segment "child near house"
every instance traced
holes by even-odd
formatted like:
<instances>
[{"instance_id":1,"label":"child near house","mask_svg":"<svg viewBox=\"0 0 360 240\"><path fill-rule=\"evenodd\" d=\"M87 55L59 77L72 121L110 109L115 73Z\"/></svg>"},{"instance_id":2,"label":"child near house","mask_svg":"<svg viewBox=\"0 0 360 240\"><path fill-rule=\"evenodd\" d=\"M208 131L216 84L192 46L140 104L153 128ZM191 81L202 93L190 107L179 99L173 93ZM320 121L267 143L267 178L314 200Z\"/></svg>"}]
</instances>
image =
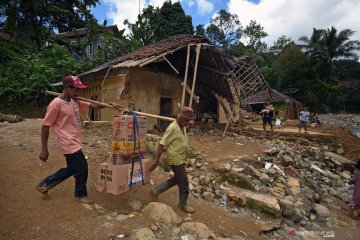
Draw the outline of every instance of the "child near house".
<instances>
[{"instance_id":1,"label":"child near house","mask_svg":"<svg viewBox=\"0 0 360 240\"><path fill-rule=\"evenodd\" d=\"M305 132L306 133L307 133L307 129L308 121L310 116L310 112L308 111L307 107L304 107L302 111L300 111L299 122L299 133L301 133L301 129L304 128Z\"/></svg>"}]
</instances>

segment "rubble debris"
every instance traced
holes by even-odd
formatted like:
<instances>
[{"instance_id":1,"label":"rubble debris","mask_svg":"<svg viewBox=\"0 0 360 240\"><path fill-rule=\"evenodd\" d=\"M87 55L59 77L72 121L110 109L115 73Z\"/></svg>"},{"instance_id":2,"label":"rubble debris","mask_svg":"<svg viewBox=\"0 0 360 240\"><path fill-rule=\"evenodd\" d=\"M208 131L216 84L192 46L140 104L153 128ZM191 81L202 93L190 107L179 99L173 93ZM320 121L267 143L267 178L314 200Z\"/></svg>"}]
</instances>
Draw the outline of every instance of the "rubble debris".
<instances>
[{"instance_id":1,"label":"rubble debris","mask_svg":"<svg viewBox=\"0 0 360 240\"><path fill-rule=\"evenodd\" d=\"M6 121L10 123L16 123L24 120L21 116L17 115L5 114L1 112L0 113L0 122L4 122Z\"/></svg>"},{"instance_id":2,"label":"rubble debris","mask_svg":"<svg viewBox=\"0 0 360 240\"><path fill-rule=\"evenodd\" d=\"M324 152L324 156L330 158L330 160L334 163L339 166L343 164L350 163L351 163L353 162L348 159L337 154L332 152L326 152L328 151Z\"/></svg>"},{"instance_id":3,"label":"rubble debris","mask_svg":"<svg viewBox=\"0 0 360 240\"><path fill-rule=\"evenodd\" d=\"M324 115L319 115L319 118L322 124L325 125L333 126L344 127L352 133L358 137L360 137L360 119L359 115L353 114L322 114Z\"/></svg>"}]
</instances>

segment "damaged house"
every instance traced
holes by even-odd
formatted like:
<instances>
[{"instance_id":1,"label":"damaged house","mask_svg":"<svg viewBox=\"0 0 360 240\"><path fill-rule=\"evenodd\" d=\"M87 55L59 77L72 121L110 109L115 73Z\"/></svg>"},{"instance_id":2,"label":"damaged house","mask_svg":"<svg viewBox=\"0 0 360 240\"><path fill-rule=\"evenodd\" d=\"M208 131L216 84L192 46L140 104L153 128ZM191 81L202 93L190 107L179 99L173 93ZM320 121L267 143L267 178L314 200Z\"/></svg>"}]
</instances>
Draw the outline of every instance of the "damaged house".
<instances>
[{"instance_id":1,"label":"damaged house","mask_svg":"<svg viewBox=\"0 0 360 240\"><path fill-rule=\"evenodd\" d=\"M236 59L230 55L223 52L209 43L205 37L193 35L178 35L141 48L135 51L116 58L102 65L79 75L83 83L89 86L80 94L84 97L104 102L115 102L125 107L129 107L135 110L165 116L175 117L181 105L192 106L196 112L196 120L211 119L216 122L223 123L234 120L245 98L269 87L256 65L248 58ZM89 114L91 120L112 120L114 112L108 108L96 111L92 110ZM164 123L148 118L148 129L152 129L155 125L164 127ZM189 104L192 87L194 86L193 101ZM186 91L183 104L183 87L185 81Z\"/></svg>"}]
</instances>

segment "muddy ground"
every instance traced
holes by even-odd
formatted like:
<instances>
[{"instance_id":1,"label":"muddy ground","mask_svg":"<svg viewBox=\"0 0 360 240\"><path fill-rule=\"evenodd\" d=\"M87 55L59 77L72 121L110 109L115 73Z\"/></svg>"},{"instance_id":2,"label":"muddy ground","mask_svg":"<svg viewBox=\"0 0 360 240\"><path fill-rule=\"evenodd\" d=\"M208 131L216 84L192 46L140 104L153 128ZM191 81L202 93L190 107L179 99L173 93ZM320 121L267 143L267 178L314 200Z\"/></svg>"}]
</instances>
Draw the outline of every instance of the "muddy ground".
<instances>
[{"instance_id":1,"label":"muddy ground","mask_svg":"<svg viewBox=\"0 0 360 240\"><path fill-rule=\"evenodd\" d=\"M0 181L1 185L0 204L0 239L109 239L109 233L114 235L123 234L130 234L133 230L143 226L149 226L153 221L140 215L124 221L113 222L110 228L104 227L108 214L115 212L127 215L135 211L129 204L135 200L139 200L143 206L150 202L149 190L154 186L149 184L136 191L130 192L120 196L115 196L98 192L95 187L95 172L96 164L104 161L111 141L111 128L101 129L84 129L84 152L88 156L89 170L88 188L90 197L105 210L101 212L87 207L74 201L73 195L74 187L74 179L70 178L50 192L51 200L43 200L34 189L37 183L43 178L65 165L64 157L57 148L53 133L50 137L49 144L50 157L47 163L42 163L37 159L40 147L40 119L27 119L18 123L0 123ZM268 239L259 233L263 225L273 220L264 218L263 221L258 221L259 216L250 213L241 217L229 213L225 208L200 199L190 198L190 204L196 208L197 212L191 216L191 220L202 222L212 229L217 236L228 237L238 234L246 239ZM211 165L241 156L256 154L266 148L260 143L266 139L251 142L231 141L220 136L190 136L190 142L193 148L205 155L205 159ZM339 138L343 141L344 156L354 160L360 156L360 140L342 129L322 127L314 130L315 137L334 137ZM178 199L177 189L174 188L160 196L160 202L168 204L183 218L189 217L175 207ZM166 179L168 174L158 168L152 176L152 180L156 184ZM354 222L347 222L347 210L339 210L340 218L354 230ZM296 132L283 130L285 135L297 134ZM287 235L282 239L288 239Z\"/></svg>"}]
</instances>

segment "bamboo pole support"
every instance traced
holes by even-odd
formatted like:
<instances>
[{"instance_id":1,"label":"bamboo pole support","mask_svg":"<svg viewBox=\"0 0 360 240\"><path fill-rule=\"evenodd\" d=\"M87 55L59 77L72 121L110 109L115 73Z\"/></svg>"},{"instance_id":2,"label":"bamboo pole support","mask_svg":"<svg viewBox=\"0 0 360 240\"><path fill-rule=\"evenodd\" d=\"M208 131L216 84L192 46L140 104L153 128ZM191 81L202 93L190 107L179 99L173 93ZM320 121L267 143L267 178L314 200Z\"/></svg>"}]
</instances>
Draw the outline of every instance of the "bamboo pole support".
<instances>
[{"instance_id":1,"label":"bamboo pole support","mask_svg":"<svg viewBox=\"0 0 360 240\"><path fill-rule=\"evenodd\" d=\"M233 119L236 109L237 110L236 106L233 111L227 124L222 136L224 137L229 126Z\"/></svg>"},{"instance_id":2,"label":"bamboo pole support","mask_svg":"<svg viewBox=\"0 0 360 240\"><path fill-rule=\"evenodd\" d=\"M199 59L201 48L201 44L197 44L196 53L196 58L194 72L192 87L192 90L190 98L189 106L191 109L192 105L192 102L194 94L196 80L198 67Z\"/></svg>"},{"instance_id":3,"label":"bamboo pole support","mask_svg":"<svg viewBox=\"0 0 360 240\"><path fill-rule=\"evenodd\" d=\"M101 102L85 98L79 97L74 98L77 100L79 100L91 103L102 107L111 108L117 110L123 110L126 112L131 112L127 109L129 108L120 107L120 109L118 109L113 106L106 103ZM142 112L134 111L137 115L149 117L171 122L175 120L176 119L172 118L152 114ZM46 94L53 96L58 96L61 94L59 93L58 93L50 91L46 91Z\"/></svg>"},{"instance_id":4,"label":"bamboo pole support","mask_svg":"<svg viewBox=\"0 0 360 240\"><path fill-rule=\"evenodd\" d=\"M185 101L186 90L187 84L188 70L189 66L190 52L190 48L191 48L189 44L188 43L187 52L186 66L184 79L183 86L183 91L182 95L181 108L184 107Z\"/></svg>"}]
</instances>

